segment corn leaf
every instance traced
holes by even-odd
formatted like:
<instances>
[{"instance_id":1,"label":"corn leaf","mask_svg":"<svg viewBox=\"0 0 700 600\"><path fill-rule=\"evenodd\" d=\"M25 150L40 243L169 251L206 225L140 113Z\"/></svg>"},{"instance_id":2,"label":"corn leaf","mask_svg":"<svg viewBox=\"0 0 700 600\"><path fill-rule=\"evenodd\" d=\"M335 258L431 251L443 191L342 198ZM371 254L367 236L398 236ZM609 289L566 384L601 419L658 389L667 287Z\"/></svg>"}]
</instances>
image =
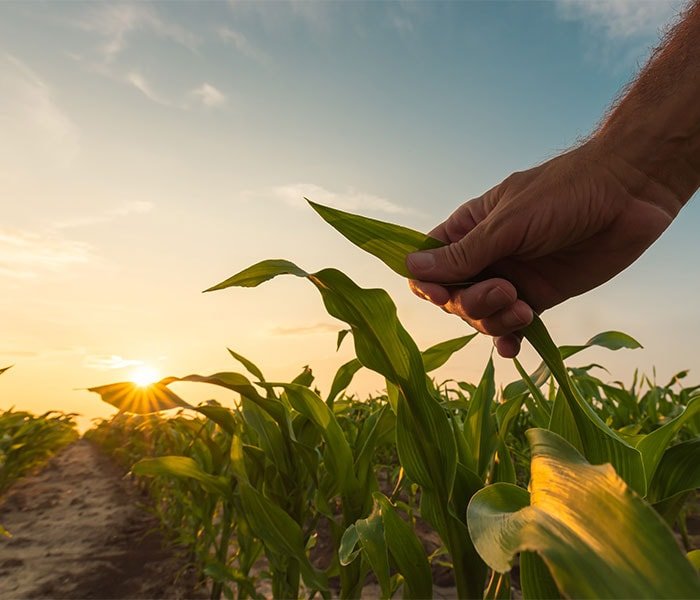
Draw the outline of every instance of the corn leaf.
<instances>
[{"instance_id":1,"label":"corn leaf","mask_svg":"<svg viewBox=\"0 0 700 600\"><path fill-rule=\"evenodd\" d=\"M338 332L337 336L336 351L338 351L339 350L341 346L343 341L347 335L351 333L351 329L343 329Z\"/></svg>"},{"instance_id":2,"label":"corn leaf","mask_svg":"<svg viewBox=\"0 0 700 600\"><path fill-rule=\"evenodd\" d=\"M391 592L391 587L388 552L382 518L381 514L376 509L368 518L357 520L355 524L359 544L368 563L375 574L380 585L382 600L390 598Z\"/></svg>"},{"instance_id":3,"label":"corn leaf","mask_svg":"<svg viewBox=\"0 0 700 600\"><path fill-rule=\"evenodd\" d=\"M304 277L308 275L307 273L289 261L281 259L270 259L256 264L242 271L222 282L205 290L207 292L219 290L234 286L237 287L255 287L266 281L281 274L292 274L300 277Z\"/></svg>"},{"instance_id":4,"label":"corn leaf","mask_svg":"<svg viewBox=\"0 0 700 600\"><path fill-rule=\"evenodd\" d=\"M650 487L648 497L649 501L656 503L672 498L680 494L700 488L700 437L669 447L664 453L656 469Z\"/></svg>"},{"instance_id":5,"label":"corn leaf","mask_svg":"<svg viewBox=\"0 0 700 600\"><path fill-rule=\"evenodd\" d=\"M494 452L497 441L496 431L494 419L491 413L491 409L495 394L495 385L493 360L490 358L478 386L470 399L468 412L464 428L464 436L471 451L471 463L466 465L483 479L485 475Z\"/></svg>"},{"instance_id":6,"label":"corn leaf","mask_svg":"<svg viewBox=\"0 0 700 600\"><path fill-rule=\"evenodd\" d=\"M320 432L326 443L326 459L329 472L334 481L333 491L345 491L352 488L357 484L354 476L352 451L345 436L332 411L315 392L300 384L271 383L270 386L280 387L284 389L291 404L297 411L313 422Z\"/></svg>"},{"instance_id":7,"label":"corn leaf","mask_svg":"<svg viewBox=\"0 0 700 600\"><path fill-rule=\"evenodd\" d=\"M700 413L700 396L693 398L678 416L672 419L656 430L642 437L636 445L642 456L644 464L647 480L652 481L658 464L667 448L680 429L687 421Z\"/></svg>"},{"instance_id":8,"label":"corn leaf","mask_svg":"<svg viewBox=\"0 0 700 600\"><path fill-rule=\"evenodd\" d=\"M605 331L594 336L582 345L574 345L560 346L559 350L562 360L564 360L590 347L599 347L615 351L621 349L632 349L643 348L637 340L625 333L616 331ZM535 371L532 372L529 377L536 387L541 387L547 380L551 376L551 372L546 363L542 362ZM516 381L507 385L504 391L505 396L510 397L526 391L526 381Z\"/></svg>"},{"instance_id":9,"label":"corn leaf","mask_svg":"<svg viewBox=\"0 0 700 600\"><path fill-rule=\"evenodd\" d=\"M310 563L306 554L303 534L299 525L282 509L247 483L242 481L239 486L241 502L245 516L254 534L262 540L265 545L278 555L294 558L299 564L302 575L307 585L323 590L327 589L327 582L324 575L316 571Z\"/></svg>"},{"instance_id":10,"label":"corn leaf","mask_svg":"<svg viewBox=\"0 0 700 600\"><path fill-rule=\"evenodd\" d=\"M362 368L360 361L355 358L342 365L337 371L332 383L330 391L325 402L330 406L332 406L337 396L345 390L350 384L354 376L360 368Z\"/></svg>"},{"instance_id":11,"label":"corn leaf","mask_svg":"<svg viewBox=\"0 0 700 600\"><path fill-rule=\"evenodd\" d=\"M226 479L206 473L194 459L186 456L163 456L161 457L141 460L132 467L132 471L135 475L152 477L163 476L195 479L208 491L222 497L230 496L231 490Z\"/></svg>"},{"instance_id":12,"label":"corn leaf","mask_svg":"<svg viewBox=\"0 0 700 600\"><path fill-rule=\"evenodd\" d=\"M571 441L575 443L580 440L582 450L587 459L594 464L611 463L622 478L638 493L645 496L647 483L640 452L626 442L607 426L593 409L582 397L571 381L558 349L555 345L541 320L536 316L532 323L523 330L524 335L542 357L560 386L560 393L555 403L549 429L570 437ZM565 412L571 416L565 427L562 421L556 418L557 402L567 404ZM572 435L571 427L575 428L576 435ZM557 412L560 417L564 412Z\"/></svg>"},{"instance_id":13,"label":"corn leaf","mask_svg":"<svg viewBox=\"0 0 700 600\"><path fill-rule=\"evenodd\" d=\"M312 208L327 222L353 243L369 253L377 257L398 274L408 278L411 276L407 269L405 262L406 256L413 251L431 249L441 247L443 243L431 237L408 228L386 223L381 221L348 213L312 202L307 199Z\"/></svg>"},{"instance_id":14,"label":"corn leaf","mask_svg":"<svg viewBox=\"0 0 700 600\"><path fill-rule=\"evenodd\" d=\"M438 488L445 498L449 497L455 470L455 445L451 427L443 410L432 396L428 386L421 355L412 339L398 320L394 303L384 289L362 289L341 272L334 269L326 269L307 276L320 292L327 310L331 315L346 322L351 327L358 360L365 366L381 374L398 387L405 402L398 402L397 448L403 465L412 480L426 488ZM278 275L291 273L298 276L305 271L288 262L280 266L277 261L264 261L242 272L254 271L259 282L267 281ZM212 288L219 289L239 285L239 281L249 282L250 278L239 273Z\"/></svg>"},{"instance_id":15,"label":"corn leaf","mask_svg":"<svg viewBox=\"0 0 700 600\"><path fill-rule=\"evenodd\" d=\"M257 378L259 382L264 382L265 379L261 371L255 364L245 357L228 348L227 350L233 358L239 362L245 367L247 371Z\"/></svg>"},{"instance_id":16,"label":"corn leaf","mask_svg":"<svg viewBox=\"0 0 700 600\"><path fill-rule=\"evenodd\" d=\"M623 478L635 489L643 494L647 487L640 453L622 439L603 422L572 385L560 354L539 317L535 315L533 322L521 331L540 355L556 379L562 389L586 456L595 463L611 462ZM420 241L427 236L403 227L312 204L315 210L332 226L347 238L376 256L396 272L408 277L405 261L408 254L425 248L426 241ZM594 337L595 344L607 344L615 348L631 341L628 335L610 333ZM434 248L445 244L433 239Z\"/></svg>"},{"instance_id":17,"label":"corn leaf","mask_svg":"<svg viewBox=\"0 0 700 600\"><path fill-rule=\"evenodd\" d=\"M500 572L508 571L516 553L523 551L537 552L547 565L558 587L566 596L580 598L687 598L700 596L700 578L679 548L670 529L648 504L631 491L610 465L592 466L567 442L555 433L541 429L531 429L527 433L532 452L531 475L531 493L510 484L495 484L477 492L470 503L467 516L470 533L480 554L492 568Z\"/></svg>"},{"instance_id":18,"label":"corn leaf","mask_svg":"<svg viewBox=\"0 0 700 600\"><path fill-rule=\"evenodd\" d=\"M352 524L344 531L338 550L339 563L343 566L347 566L353 562L359 555L362 549L358 546L359 540L359 536L355 524Z\"/></svg>"},{"instance_id":19,"label":"corn leaf","mask_svg":"<svg viewBox=\"0 0 700 600\"><path fill-rule=\"evenodd\" d=\"M88 391L99 394L103 401L116 407L123 412L139 414L148 414L176 408L194 408L169 389L163 381L172 382L172 378L143 387L131 382L123 382L88 388Z\"/></svg>"},{"instance_id":20,"label":"corn leaf","mask_svg":"<svg viewBox=\"0 0 700 600\"><path fill-rule=\"evenodd\" d=\"M236 429L237 423L234 414L231 410L224 407L212 405L201 405L196 407L193 409L202 414L215 423L231 436Z\"/></svg>"},{"instance_id":21,"label":"corn leaf","mask_svg":"<svg viewBox=\"0 0 700 600\"><path fill-rule=\"evenodd\" d=\"M475 333L470 335L460 337L445 341L434 345L422 352L422 356L426 372L430 372L444 365L450 359L453 354L466 346L466 345L479 334Z\"/></svg>"},{"instance_id":22,"label":"corn leaf","mask_svg":"<svg viewBox=\"0 0 700 600\"><path fill-rule=\"evenodd\" d=\"M399 516L396 510L387 497L377 491L372 495L380 510L383 524L386 542L390 554L399 572L404 577L404 585L403 596L406 600L432 598L432 576L429 564L422 544L411 526Z\"/></svg>"},{"instance_id":23,"label":"corn leaf","mask_svg":"<svg viewBox=\"0 0 700 600\"><path fill-rule=\"evenodd\" d=\"M520 555L520 580L521 588L524 600L558 600L562 597L551 575L547 566L539 555L533 552L523 551Z\"/></svg>"},{"instance_id":24,"label":"corn leaf","mask_svg":"<svg viewBox=\"0 0 700 600\"><path fill-rule=\"evenodd\" d=\"M247 398L258 405L280 423L284 423L287 415L284 405L277 398L265 398L261 396L256 389L246 377L239 373L227 372L221 372L208 376L204 376L193 374L176 380L178 381L206 383L222 387L238 393L243 397Z\"/></svg>"}]
</instances>

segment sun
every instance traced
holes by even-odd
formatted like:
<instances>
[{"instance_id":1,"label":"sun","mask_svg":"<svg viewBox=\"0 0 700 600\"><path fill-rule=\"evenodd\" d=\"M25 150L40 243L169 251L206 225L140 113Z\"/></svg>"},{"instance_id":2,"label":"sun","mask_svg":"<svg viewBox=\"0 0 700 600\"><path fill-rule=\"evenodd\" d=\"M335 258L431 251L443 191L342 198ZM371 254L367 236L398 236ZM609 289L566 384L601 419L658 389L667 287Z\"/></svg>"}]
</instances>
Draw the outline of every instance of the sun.
<instances>
[{"instance_id":1,"label":"sun","mask_svg":"<svg viewBox=\"0 0 700 600\"><path fill-rule=\"evenodd\" d=\"M132 371L130 375L130 380L139 387L146 387L156 382L161 379L161 377L158 371L152 367L146 365L142 365Z\"/></svg>"}]
</instances>

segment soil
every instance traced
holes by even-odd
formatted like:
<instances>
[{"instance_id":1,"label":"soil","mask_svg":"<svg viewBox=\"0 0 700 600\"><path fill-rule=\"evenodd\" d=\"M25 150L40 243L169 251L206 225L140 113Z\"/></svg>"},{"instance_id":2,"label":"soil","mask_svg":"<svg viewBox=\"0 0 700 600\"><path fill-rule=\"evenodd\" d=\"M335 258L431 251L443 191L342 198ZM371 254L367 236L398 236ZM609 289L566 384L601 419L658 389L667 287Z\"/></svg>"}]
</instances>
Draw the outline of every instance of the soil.
<instances>
[{"instance_id":1,"label":"soil","mask_svg":"<svg viewBox=\"0 0 700 600\"><path fill-rule=\"evenodd\" d=\"M179 599L196 597L194 590L194 573L187 567L183 552L165 540L159 531L157 519L142 507L144 499L134 485L123 477L123 472L108 458L89 442L82 440L67 447L52 459L41 472L18 482L0 502L0 523L12 534L11 538L0 538L0 595L3 599L42 598L106 599L165 598Z\"/></svg>"}]
</instances>

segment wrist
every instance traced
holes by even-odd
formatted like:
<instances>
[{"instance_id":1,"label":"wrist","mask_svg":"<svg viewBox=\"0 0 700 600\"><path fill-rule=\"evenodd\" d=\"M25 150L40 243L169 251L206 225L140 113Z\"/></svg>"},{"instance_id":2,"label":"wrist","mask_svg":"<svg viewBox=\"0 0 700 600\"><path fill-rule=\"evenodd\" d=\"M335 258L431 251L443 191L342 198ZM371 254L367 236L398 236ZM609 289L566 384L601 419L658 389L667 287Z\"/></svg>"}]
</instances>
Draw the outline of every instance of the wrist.
<instances>
[{"instance_id":1,"label":"wrist","mask_svg":"<svg viewBox=\"0 0 700 600\"><path fill-rule=\"evenodd\" d=\"M650 201L676 214L700 186L700 118L685 125L660 118L638 118L606 124L590 141L613 169L625 173L628 180L634 182L630 191L640 192Z\"/></svg>"}]
</instances>

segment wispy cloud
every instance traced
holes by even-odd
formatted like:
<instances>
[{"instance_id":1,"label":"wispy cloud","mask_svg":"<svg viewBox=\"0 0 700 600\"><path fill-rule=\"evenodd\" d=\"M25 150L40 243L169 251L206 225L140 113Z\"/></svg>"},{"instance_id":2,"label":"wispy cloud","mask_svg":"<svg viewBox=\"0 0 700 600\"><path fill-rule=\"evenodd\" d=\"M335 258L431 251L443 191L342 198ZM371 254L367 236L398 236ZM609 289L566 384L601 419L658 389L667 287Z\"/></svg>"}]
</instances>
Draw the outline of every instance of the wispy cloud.
<instances>
[{"instance_id":1,"label":"wispy cloud","mask_svg":"<svg viewBox=\"0 0 700 600\"><path fill-rule=\"evenodd\" d=\"M191 49L195 48L199 41L195 35L180 25L170 22L163 18L153 4L139 3L99 3L92 6L76 23L80 29L100 36L102 40L99 49L105 60L112 61L125 50L131 37L139 33L150 33Z\"/></svg>"},{"instance_id":2,"label":"wispy cloud","mask_svg":"<svg viewBox=\"0 0 700 600\"><path fill-rule=\"evenodd\" d=\"M271 329L271 333L275 335L305 335L330 332L338 333L339 327L331 323L317 323L315 324L302 326L286 327L279 326Z\"/></svg>"},{"instance_id":3,"label":"wispy cloud","mask_svg":"<svg viewBox=\"0 0 700 600\"><path fill-rule=\"evenodd\" d=\"M218 32L220 39L237 50L238 52L262 65L268 65L270 62L270 58L258 48L252 44L244 34L239 31L234 30L229 27L221 27Z\"/></svg>"},{"instance_id":4,"label":"wispy cloud","mask_svg":"<svg viewBox=\"0 0 700 600\"><path fill-rule=\"evenodd\" d=\"M99 370L108 370L119 369L134 366L139 366L144 364L144 362L140 360L130 359L124 358L118 355L87 355L83 361L83 365L88 368Z\"/></svg>"},{"instance_id":5,"label":"wispy cloud","mask_svg":"<svg viewBox=\"0 0 700 600\"><path fill-rule=\"evenodd\" d=\"M151 101L164 106L175 106L175 104L155 91L151 83L140 73L136 71L130 71L124 78L125 82L135 88Z\"/></svg>"},{"instance_id":6,"label":"wispy cloud","mask_svg":"<svg viewBox=\"0 0 700 600\"><path fill-rule=\"evenodd\" d=\"M47 272L59 272L74 266L87 263L94 258L91 246L84 242L66 239L51 233L41 234L26 231L0 230L0 276L16 279L34 279Z\"/></svg>"},{"instance_id":7,"label":"wispy cloud","mask_svg":"<svg viewBox=\"0 0 700 600\"><path fill-rule=\"evenodd\" d=\"M591 30L604 34L608 39L616 41L627 40L634 38L656 36L660 30L676 15L684 3L677 0L661 0L651 1L629 0L556 0L556 7L558 15L564 20L578 21Z\"/></svg>"},{"instance_id":8,"label":"wispy cloud","mask_svg":"<svg viewBox=\"0 0 700 600\"><path fill-rule=\"evenodd\" d=\"M52 229L64 229L87 226L110 222L118 218L149 213L153 210L154 206L153 202L143 201L132 201L116 207L105 210L98 214L71 217L59 220L52 223Z\"/></svg>"},{"instance_id":9,"label":"wispy cloud","mask_svg":"<svg viewBox=\"0 0 700 600\"><path fill-rule=\"evenodd\" d=\"M190 91L184 90L179 93L164 93L158 83L158 78L152 73L145 75L139 60L140 54L128 51L134 42L155 37L186 48L195 52L200 42L199 37L183 26L164 17L154 4L141 2L137 3L94 3L72 24L76 27L98 38L97 50L91 54L71 54L72 58L86 66L92 72L132 87L150 101L162 106L185 110L199 105L208 108L221 107L226 101L226 95L210 83L204 82ZM246 45L240 38L238 42L249 52L253 52L252 46Z\"/></svg>"},{"instance_id":10,"label":"wispy cloud","mask_svg":"<svg viewBox=\"0 0 700 600\"><path fill-rule=\"evenodd\" d=\"M285 203L296 208L306 208L305 198L344 210L355 211L364 210L392 214L407 213L411 211L385 198L351 189L341 192L332 191L312 183L293 183L254 192L244 192L244 198L271 198Z\"/></svg>"},{"instance_id":11,"label":"wispy cloud","mask_svg":"<svg viewBox=\"0 0 700 600\"><path fill-rule=\"evenodd\" d=\"M226 98L225 94L211 84L205 82L190 92L190 96L207 108L215 108L223 106L226 102Z\"/></svg>"},{"instance_id":12,"label":"wispy cloud","mask_svg":"<svg viewBox=\"0 0 700 600\"><path fill-rule=\"evenodd\" d=\"M17 58L8 54L0 54L0 97L2 101L2 110L0 110L0 127L4 143L0 145L0 158L3 164L12 164L19 158L25 158L33 163L40 161L48 162L57 166L68 166L73 160L79 151L79 136L75 124L58 105L53 90L39 75Z\"/></svg>"}]
</instances>

